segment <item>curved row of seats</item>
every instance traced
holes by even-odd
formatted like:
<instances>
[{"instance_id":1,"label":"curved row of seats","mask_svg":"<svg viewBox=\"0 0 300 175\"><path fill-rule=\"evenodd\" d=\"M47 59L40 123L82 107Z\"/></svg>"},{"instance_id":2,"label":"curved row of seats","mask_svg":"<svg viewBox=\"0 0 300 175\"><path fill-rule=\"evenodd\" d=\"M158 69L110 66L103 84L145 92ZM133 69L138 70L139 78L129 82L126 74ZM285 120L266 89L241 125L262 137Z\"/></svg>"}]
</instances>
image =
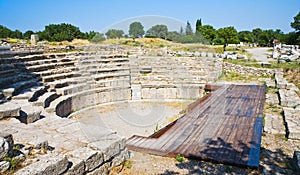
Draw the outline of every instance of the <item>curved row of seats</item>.
<instances>
[{"instance_id":1,"label":"curved row of seats","mask_svg":"<svg viewBox=\"0 0 300 175\"><path fill-rule=\"evenodd\" d=\"M23 118L21 121L25 123L33 122L39 119L42 111L52 112L62 117L66 117L72 112L91 105L108 102L128 99L130 95L130 76L129 61L126 55L102 55L96 52L81 52L77 53L48 54L38 55L34 55L16 58L0 58L0 119L8 116L6 108L15 106L15 110L20 110L20 115L13 117Z\"/></svg>"}]
</instances>

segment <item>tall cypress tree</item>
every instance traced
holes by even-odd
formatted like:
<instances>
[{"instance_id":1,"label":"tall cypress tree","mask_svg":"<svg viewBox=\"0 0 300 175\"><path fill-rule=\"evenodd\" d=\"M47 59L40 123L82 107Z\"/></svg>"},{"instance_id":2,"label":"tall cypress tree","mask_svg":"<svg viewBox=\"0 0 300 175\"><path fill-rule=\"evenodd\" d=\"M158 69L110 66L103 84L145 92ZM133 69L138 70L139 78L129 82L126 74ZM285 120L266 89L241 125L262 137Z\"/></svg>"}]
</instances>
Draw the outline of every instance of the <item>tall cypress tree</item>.
<instances>
[{"instance_id":1,"label":"tall cypress tree","mask_svg":"<svg viewBox=\"0 0 300 175\"><path fill-rule=\"evenodd\" d=\"M188 20L187 22L186 31L186 35L192 35L193 33L193 31L190 23L189 22Z\"/></svg>"},{"instance_id":2,"label":"tall cypress tree","mask_svg":"<svg viewBox=\"0 0 300 175\"><path fill-rule=\"evenodd\" d=\"M202 25L201 17L200 19L197 19L196 24L196 33L201 31L200 30L200 29Z\"/></svg>"}]
</instances>

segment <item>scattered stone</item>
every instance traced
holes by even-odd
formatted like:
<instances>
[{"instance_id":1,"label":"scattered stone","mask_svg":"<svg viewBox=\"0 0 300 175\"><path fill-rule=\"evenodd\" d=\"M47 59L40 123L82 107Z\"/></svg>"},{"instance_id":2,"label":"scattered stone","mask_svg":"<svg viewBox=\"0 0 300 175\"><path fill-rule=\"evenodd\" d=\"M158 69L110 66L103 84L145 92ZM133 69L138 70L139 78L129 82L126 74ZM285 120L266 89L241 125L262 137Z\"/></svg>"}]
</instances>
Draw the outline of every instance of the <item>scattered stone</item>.
<instances>
[{"instance_id":1,"label":"scattered stone","mask_svg":"<svg viewBox=\"0 0 300 175\"><path fill-rule=\"evenodd\" d=\"M300 104L300 99L296 92L292 90L283 89L279 89L280 105L284 107L295 107Z\"/></svg>"},{"instance_id":2,"label":"scattered stone","mask_svg":"<svg viewBox=\"0 0 300 175\"><path fill-rule=\"evenodd\" d=\"M289 108L283 107L283 112L285 121L287 126L288 138L293 139L300 139L300 110L297 110L293 108Z\"/></svg>"},{"instance_id":3,"label":"scattered stone","mask_svg":"<svg viewBox=\"0 0 300 175\"><path fill-rule=\"evenodd\" d=\"M2 173L6 171L10 168L10 163L6 161L0 161L0 173Z\"/></svg>"},{"instance_id":4,"label":"scattered stone","mask_svg":"<svg viewBox=\"0 0 300 175\"><path fill-rule=\"evenodd\" d=\"M91 144L87 145L93 149L98 150L103 152L104 156L104 161L108 161L111 157L113 157L117 155L122 152L125 148L126 144L126 140L125 138L121 138L117 135L113 135L108 138L98 141L90 143Z\"/></svg>"},{"instance_id":5,"label":"scattered stone","mask_svg":"<svg viewBox=\"0 0 300 175\"><path fill-rule=\"evenodd\" d=\"M143 73L141 74L146 73L151 73L152 71L152 67L147 67L145 66L140 68L140 73Z\"/></svg>"},{"instance_id":6,"label":"scattered stone","mask_svg":"<svg viewBox=\"0 0 300 175\"><path fill-rule=\"evenodd\" d=\"M42 111L37 107L31 106L22 106L21 114L19 118L19 119L22 123L29 124L27 123L32 123L40 119L40 115Z\"/></svg>"},{"instance_id":7,"label":"scattered stone","mask_svg":"<svg viewBox=\"0 0 300 175\"><path fill-rule=\"evenodd\" d=\"M56 155L49 154L38 157L40 160L33 163L21 169L14 174L19 175L32 175L53 174L58 175L63 173L67 170L69 162L68 161L66 157L61 155Z\"/></svg>"},{"instance_id":8,"label":"scattered stone","mask_svg":"<svg viewBox=\"0 0 300 175\"><path fill-rule=\"evenodd\" d=\"M278 95L276 94L266 94L266 103L267 103L271 105L278 105L279 103Z\"/></svg>"},{"instance_id":9,"label":"scattered stone","mask_svg":"<svg viewBox=\"0 0 300 175\"><path fill-rule=\"evenodd\" d=\"M68 153L68 157L71 157L79 159L83 161L85 166L85 171L90 172L97 168L104 162L103 157L103 153L99 151L96 151L90 148L85 147L74 150ZM81 168L79 167L78 167L74 169L76 171ZM76 164L75 165L75 166L79 166L80 162Z\"/></svg>"},{"instance_id":10,"label":"scattered stone","mask_svg":"<svg viewBox=\"0 0 300 175\"><path fill-rule=\"evenodd\" d=\"M1 137L0 138L0 160L2 160L6 157L12 156L10 155L12 152L12 146L5 138Z\"/></svg>"},{"instance_id":11,"label":"scattered stone","mask_svg":"<svg viewBox=\"0 0 300 175\"><path fill-rule=\"evenodd\" d=\"M88 175L101 175L99 174L104 175L108 175L109 173L109 166L110 168L109 163L104 163L102 166L89 173L85 174Z\"/></svg>"},{"instance_id":12,"label":"scattered stone","mask_svg":"<svg viewBox=\"0 0 300 175\"><path fill-rule=\"evenodd\" d=\"M75 175L84 174L85 172L85 164L83 160L78 158L72 157L68 157L69 162L70 160L71 167L69 168L67 173L65 174L68 175Z\"/></svg>"},{"instance_id":13,"label":"scattered stone","mask_svg":"<svg viewBox=\"0 0 300 175\"><path fill-rule=\"evenodd\" d=\"M271 114L265 114L265 120L264 118L265 122L264 130L266 133L273 134L283 134L285 135L286 133L284 123L284 121L282 117L277 115Z\"/></svg>"},{"instance_id":14,"label":"scattered stone","mask_svg":"<svg viewBox=\"0 0 300 175\"><path fill-rule=\"evenodd\" d=\"M20 106L10 103L3 103L5 104L0 104L0 119L6 118L9 117L16 117L20 115L20 108L21 110Z\"/></svg>"},{"instance_id":15,"label":"scattered stone","mask_svg":"<svg viewBox=\"0 0 300 175\"><path fill-rule=\"evenodd\" d=\"M31 145L32 145L34 149L43 149L47 150L49 146L48 142L49 141L41 138L36 138L38 139L31 140L27 143Z\"/></svg>"},{"instance_id":16,"label":"scattered stone","mask_svg":"<svg viewBox=\"0 0 300 175\"><path fill-rule=\"evenodd\" d=\"M270 78L259 78L258 80L266 83L266 86L269 87L275 88L276 86L275 81Z\"/></svg>"}]
</instances>

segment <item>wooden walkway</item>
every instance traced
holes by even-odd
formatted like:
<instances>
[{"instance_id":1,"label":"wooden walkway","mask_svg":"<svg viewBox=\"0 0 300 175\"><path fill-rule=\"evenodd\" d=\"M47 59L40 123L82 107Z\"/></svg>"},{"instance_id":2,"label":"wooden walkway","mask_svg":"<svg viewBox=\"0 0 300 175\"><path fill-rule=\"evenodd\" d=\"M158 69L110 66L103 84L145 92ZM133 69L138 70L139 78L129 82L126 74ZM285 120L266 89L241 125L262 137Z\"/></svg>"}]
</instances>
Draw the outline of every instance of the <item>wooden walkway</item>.
<instances>
[{"instance_id":1,"label":"wooden walkway","mask_svg":"<svg viewBox=\"0 0 300 175\"><path fill-rule=\"evenodd\" d=\"M225 85L197 101L189 107L188 111L185 115L149 137L133 136L127 140L127 147L131 150L157 155L174 157L179 154L186 156L184 157L208 160L229 164L255 167L259 166L260 149L262 130L264 104L266 87L255 85Z\"/></svg>"}]
</instances>

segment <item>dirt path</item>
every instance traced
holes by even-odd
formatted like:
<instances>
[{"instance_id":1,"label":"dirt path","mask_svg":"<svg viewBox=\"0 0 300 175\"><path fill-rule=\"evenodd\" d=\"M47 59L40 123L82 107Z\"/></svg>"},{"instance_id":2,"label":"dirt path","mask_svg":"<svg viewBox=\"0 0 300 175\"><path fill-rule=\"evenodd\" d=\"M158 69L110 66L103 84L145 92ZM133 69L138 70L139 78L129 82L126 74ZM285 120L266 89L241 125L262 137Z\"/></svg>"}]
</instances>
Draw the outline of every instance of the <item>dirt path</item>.
<instances>
[{"instance_id":1,"label":"dirt path","mask_svg":"<svg viewBox=\"0 0 300 175\"><path fill-rule=\"evenodd\" d=\"M271 49L273 48L252 48L250 49L246 49L246 51L250 53L251 54L252 54L251 60L252 59L254 59L260 62L268 62L267 54L267 50Z\"/></svg>"}]
</instances>

